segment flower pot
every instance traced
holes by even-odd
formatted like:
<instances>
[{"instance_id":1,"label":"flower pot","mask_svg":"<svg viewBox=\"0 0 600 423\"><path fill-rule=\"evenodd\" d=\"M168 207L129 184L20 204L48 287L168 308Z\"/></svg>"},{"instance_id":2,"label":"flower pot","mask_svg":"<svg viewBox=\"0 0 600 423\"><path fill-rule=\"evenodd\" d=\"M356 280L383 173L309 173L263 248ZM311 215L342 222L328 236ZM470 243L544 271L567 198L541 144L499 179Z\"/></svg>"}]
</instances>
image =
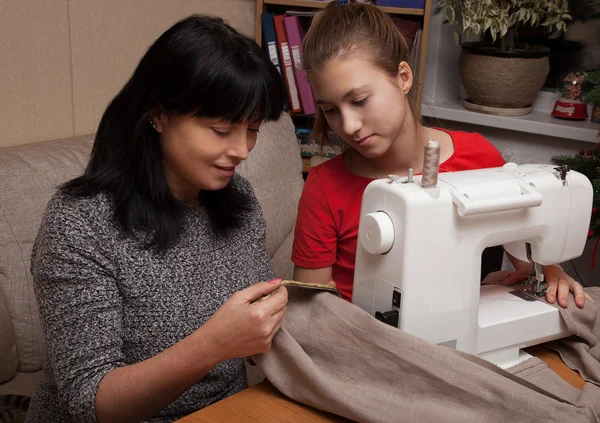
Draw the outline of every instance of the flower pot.
<instances>
[{"instance_id":1,"label":"flower pot","mask_svg":"<svg viewBox=\"0 0 600 423\"><path fill-rule=\"evenodd\" d=\"M494 113L494 109L498 110L497 114L509 114L516 115L529 113L534 100L543 86L550 69L549 58L550 49L542 46L531 46L530 50L521 49L513 51L502 51L499 47L477 42L463 43L459 61L461 81L468 95L468 102L486 108L488 113ZM505 109L509 109L508 113L501 113Z\"/></svg>"}]
</instances>

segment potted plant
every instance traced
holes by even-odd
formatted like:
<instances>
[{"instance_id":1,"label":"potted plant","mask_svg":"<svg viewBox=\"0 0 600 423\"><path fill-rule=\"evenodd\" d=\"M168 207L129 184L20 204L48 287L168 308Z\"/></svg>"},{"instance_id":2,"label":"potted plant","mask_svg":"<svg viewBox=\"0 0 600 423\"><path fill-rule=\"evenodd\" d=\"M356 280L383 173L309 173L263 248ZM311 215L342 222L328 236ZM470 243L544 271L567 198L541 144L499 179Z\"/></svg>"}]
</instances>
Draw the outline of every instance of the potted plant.
<instances>
[{"instance_id":1,"label":"potted plant","mask_svg":"<svg viewBox=\"0 0 600 423\"><path fill-rule=\"evenodd\" d=\"M543 27L550 31L566 31L566 21L572 19L568 13L568 4L566 0L439 0L439 4L444 12L446 21L459 26L461 32L470 37L486 34L492 42L461 42L461 33L455 32L455 40L461 45L460 66L461 81L468 95L465 105L468 109L495 114L522 115L530 112L533 101L543 85L549 70L549 48L532 44L520 45L517 39L517 29L522 26Z\"/></svg>"},{"instance_id":2,"label":"potted plant","mask_svg":"<svg viewBox=\"0 0 600 423\"><path fill-rule=\"evenodd\" d=\"M591 121L593 122L600 123L600 70L596 70L598 71L588 72L586 78L586 84L589 84L590 88L584 98L584 102L592 104L592 110Z\"/></svg>"}]
</instances>

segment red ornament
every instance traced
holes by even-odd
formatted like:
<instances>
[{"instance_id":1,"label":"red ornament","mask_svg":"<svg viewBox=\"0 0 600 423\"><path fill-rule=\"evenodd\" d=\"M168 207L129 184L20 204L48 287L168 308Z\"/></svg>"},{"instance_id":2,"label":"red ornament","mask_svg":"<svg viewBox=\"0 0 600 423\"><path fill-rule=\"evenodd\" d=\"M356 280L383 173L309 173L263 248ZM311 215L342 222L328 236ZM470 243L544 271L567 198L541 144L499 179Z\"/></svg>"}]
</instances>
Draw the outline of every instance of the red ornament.
<instances>
[{"instance_id":1,"label":"red ornament","mask_svg":"<svg viewBox=\"0 0 600 423\"><path fill-rule=\"evenodd\" d=\"M592 217L595 217L597 213L597 208L593 208L592 211Z\"/></svg>"},{"instance_id":2,"label":"red ornament","mask_svg":"<svg viewBox=\"0 0 600 423\"><path fill-rule=\"evenodd\" d=\"M584 154L585 156L585 150L581 149L579 150L579 154L583 156Z\"/></svg>"},{"instance_id":3,"label":"red ornament","mask_svg":"<svg viewBox=\"0 0 600 423\"><path fill-rule=\"evenodd\" d=\"M588 232L588 238L592 237L594 233L594 231L590 230Z\"/></svg>"},{"instance_id":4,"label":"red ornament","mask_svg":"<svg viewBox=\"0 0 600 423\"><path fill-rule=\"evenodd\" d=\"M592 155L592 150L587 150L586 153L589 157L590 156Z\"/></svg>"}]
</instances>

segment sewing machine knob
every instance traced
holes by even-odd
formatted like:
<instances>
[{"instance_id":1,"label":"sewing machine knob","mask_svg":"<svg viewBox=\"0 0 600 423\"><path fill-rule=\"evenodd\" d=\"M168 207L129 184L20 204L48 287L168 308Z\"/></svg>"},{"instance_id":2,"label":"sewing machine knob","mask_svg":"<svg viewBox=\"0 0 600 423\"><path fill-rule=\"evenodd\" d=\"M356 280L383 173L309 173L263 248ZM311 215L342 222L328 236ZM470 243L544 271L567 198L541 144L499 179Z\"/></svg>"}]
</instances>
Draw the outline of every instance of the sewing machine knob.
<instances>
[{"instance_id":1,"label":"sewing machine knob","mask_svg":"<svg viewBox=\"0 0 600 423\"><path fill-rule=\"evenodd\" d=\"M360 227L359 239L364 249L371 254L385 254L391 250L394 242L394 227L391 218L384 212L369 213L363 216Z\"/></svg>"}]
</instances>

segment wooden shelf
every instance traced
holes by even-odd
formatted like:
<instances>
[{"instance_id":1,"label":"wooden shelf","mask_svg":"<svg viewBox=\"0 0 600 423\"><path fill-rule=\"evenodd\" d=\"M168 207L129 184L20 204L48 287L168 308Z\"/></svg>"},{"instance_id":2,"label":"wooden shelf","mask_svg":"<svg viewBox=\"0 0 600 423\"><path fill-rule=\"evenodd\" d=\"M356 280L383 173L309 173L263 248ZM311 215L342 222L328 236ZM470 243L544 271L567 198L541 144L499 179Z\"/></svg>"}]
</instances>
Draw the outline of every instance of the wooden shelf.
<instances>
[{"instance_id":1,"label":"wooden shelf","mask_svg":"<svg viewBox=\"0 0 600 423\"><path fill-rule=\"evenodd\" d=\"M317 8L325 8L330 1L299 0L264 0L264 4L285 6L292 7ZM403 8L378 6L380 9L386 13L392 14L413 15L420 16L424 16L424 9Z\"/></svg>"},{"instance_id":2,"label":"wooden shelf","mask_svg":"<svg viewBox=\"0 0 600 423\"><path fill-rule=\"evenodd\" d=\"M598 143L597 137L600 132L600 124L594 123L589 120L577 121L554 118L548 113L536 111L524 116L500 116L473 112L465 109L460 98L452 101L423 105L422 116L438 119L504 129L559 138L592 143Z\"/></svg>"}]
</instances>

